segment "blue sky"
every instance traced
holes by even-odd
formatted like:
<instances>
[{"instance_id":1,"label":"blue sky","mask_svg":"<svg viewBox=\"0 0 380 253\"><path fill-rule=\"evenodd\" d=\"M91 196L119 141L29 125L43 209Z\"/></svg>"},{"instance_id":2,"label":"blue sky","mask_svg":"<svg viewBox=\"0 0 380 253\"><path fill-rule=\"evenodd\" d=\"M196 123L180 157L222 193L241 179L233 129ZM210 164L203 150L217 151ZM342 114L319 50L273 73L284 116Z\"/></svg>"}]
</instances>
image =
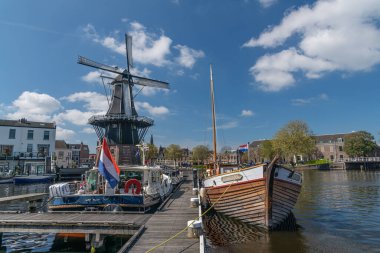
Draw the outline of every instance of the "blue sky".
<instances>
[{"instance_id":1,"label":"blue sky","mask_svg":"<svg viewBox=\"0 0 380 253\"><path fill-rule=\"evenodd\" d=\"M191 148L200 144L211 146L211 127L209 77L209 64L213 63L219 147L228 146L234 147L252 140L272 138L279 129L291 120L304 120L315 134L342 133L365 129L379 139L380 125L379 109L380 43L380 6L376 0L305 1L239 0L204 1L198 0L136 1L33 1L5 0L0 2L0 86L0 118L12 119L24 117L30 120L57 122L57 138L73 143L82 141L94 148L97 136L86 122L91 115L103 113L108 108L103 86L97 70L76 64L78 54L103 63L125 67L124 32L133 35L134 73L169 82L172 89L167 91L144 88L135 100L139 115L151 117L156 123L148 132L146 142L152 133L156 144L166 146L172 143Z\"/></svg>"}]
</instances>

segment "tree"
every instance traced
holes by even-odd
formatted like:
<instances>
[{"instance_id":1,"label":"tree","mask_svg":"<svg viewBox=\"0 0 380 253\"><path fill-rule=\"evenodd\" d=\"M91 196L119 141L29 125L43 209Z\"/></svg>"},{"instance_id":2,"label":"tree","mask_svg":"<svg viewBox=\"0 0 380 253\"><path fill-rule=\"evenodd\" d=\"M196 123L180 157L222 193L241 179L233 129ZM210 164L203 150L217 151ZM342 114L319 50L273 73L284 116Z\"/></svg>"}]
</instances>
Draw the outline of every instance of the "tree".
<instances>
[{"instance_id":1,"label":"tree","mask_svg":"<svg viewBox=\"0 0 380 253\"><path fill-rule=\"evenodd\" d=\"M273 148L273 146L272 141L268 140L266 140L262 142L259 148L259 154L260 158L264 158L266 160L272 160L274 158L275 152Z\"/></svg>"},{"instance_id":2,"label":"tree","mask_svg":"<svg viewBox=\"0 0 380 253\"><path fill-rule=\"evenodd\" d=\"M148 149L146 153L146 159L150 161L151 163L152 161L152 160L157 158L158 154L158 150L156 146L153 144L149 144L147 145Z\"/></svg>"},{"instance_id":3,"label":"tree","mask_svg":"<svg viewBox=\"0 0 380 253\"><path fill-rule=\"evenodd\" d=\"M165 157L170 159L173 160L174 160L174 166L176 166L176 160L182 157L182 151L179 145L174 144L170 144L165 150Z\"/></svg>"},{"instance_id":4,"label":"tree","mask_svg":"<svg viewBox=\"0 0 380 253\"><path fill-rule=\"evenodd\" d=\"M312 136L312 133L306 123L302 121L291 121L281 129L276 134L272 144L275 152L280 154L286 158L286 159L291 160L294 156L298 155L302 155L311 156L315 149L315 140Z\"/></svg>"},{"instance_id":5,"label":"tree","mask_svg":"<svg viewBox=\"0 0 380 253\"><path fill-rule=\"evenodd\" d=\"M202 145L198 145L192 149L192 157L193 161L201 162L203 163L209 156L209 150L207 146Z\"/></svg>"},{"instance_id":6,"label":"tree","mask_svg":"<svg viewBox=\"0 0 380 253\"><path fill-rule=\"evenodd\" d=\"M224 146L222 147L220 152L223 154L230 152L232 150L231 146Z\"/></svg>"},{"instance_id":7,"label":"tree","mask_svg":"<svg viewBox=\"0 0 380 253\"><path fill-rule=\"evenodd\" d=\"M344 141L344 151L351 157L361 157L368 156L371 152L375 150L376 146L373 135L365 131L361 131L350 134L346 137Z\"/></svg>"}]
</instances>

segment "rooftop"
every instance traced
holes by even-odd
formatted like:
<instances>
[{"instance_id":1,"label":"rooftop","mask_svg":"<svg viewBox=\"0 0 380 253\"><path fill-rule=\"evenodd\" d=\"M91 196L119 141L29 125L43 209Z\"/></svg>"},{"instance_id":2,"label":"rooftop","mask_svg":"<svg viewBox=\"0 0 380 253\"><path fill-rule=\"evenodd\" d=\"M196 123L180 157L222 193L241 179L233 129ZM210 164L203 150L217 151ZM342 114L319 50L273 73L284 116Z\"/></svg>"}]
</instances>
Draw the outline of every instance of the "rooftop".
<instances>
[{"instance_id":1,"label":"rooftop","mask_svg":"<svg viewBox=\"0 0 380 253\"><path fill-rule=\"evenodd\" d=\"M56 129L56 124L53 122L42 122L28 121L27 119L23 118L22 119L16 120L8 120L0 119L0 126L22 127L35 128L43 128Z\"/></svg>"}]
</instances>

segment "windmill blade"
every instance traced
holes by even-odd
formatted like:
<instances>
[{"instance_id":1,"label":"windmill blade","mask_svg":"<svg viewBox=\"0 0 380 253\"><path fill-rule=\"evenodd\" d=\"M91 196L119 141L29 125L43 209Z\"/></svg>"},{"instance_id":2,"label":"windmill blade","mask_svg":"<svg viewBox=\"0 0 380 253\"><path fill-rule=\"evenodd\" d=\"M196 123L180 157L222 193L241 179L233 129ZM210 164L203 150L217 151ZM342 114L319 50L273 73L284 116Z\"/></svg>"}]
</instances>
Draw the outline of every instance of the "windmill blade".
<instances>
[{"instance_id":1,"label":"windmill blade","mask_svg":"<svg viewBox=\"0 0 380 253\"><path fill-rule=\"evenodd\" d=\"M133 64L132 51L132 36L127 34L125 34L126 50L127 62L127 66L128 72L133 68Z\"/></svg>"},{"instance_id":2,"label":"windmill blade","mask_svg":"<svg viewBox=\"0 0 380 253\"><path fill-rule=\"evenodd\" d=\"M119 74L122 74L123 72L123 71L118 69L118 67L113 67L103 64L96 62L92 60L86 58L82 56L79 56L78 59L78 63L84 65L99 69L100 69L111 72Z\"/></svg>"},{"instance_id":3,"label":"windmill blade","mask_svg":"<svg viewBox=\"0 0 380 253\"><path fill-rule=\"evenodd\" d=\"M133 83L139 85L145 86L152 87L160 88L169 89L169 84L166 82L161 81L157 80L140 77L136 76L132 76L133 78Z\"/></svg>"}]
</instances>

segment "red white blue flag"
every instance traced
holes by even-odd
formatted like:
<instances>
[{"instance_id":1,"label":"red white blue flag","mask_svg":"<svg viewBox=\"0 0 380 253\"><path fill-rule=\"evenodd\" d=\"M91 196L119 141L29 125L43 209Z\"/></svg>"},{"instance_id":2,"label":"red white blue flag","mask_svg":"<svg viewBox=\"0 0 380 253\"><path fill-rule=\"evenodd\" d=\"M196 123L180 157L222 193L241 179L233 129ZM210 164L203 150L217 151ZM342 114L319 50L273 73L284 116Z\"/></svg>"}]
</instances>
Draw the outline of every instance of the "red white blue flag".
<instances>
[{"instance_id":1,"label":"red white blue flag","mask_svg":"<svg viewBox=\"0 0 380 253\"><path fill-rule=\"evenodd\" d=\"M248 151L248 144L242 144L244 145L240 145L238 148L238 151L244 152Z\"/></svg>"},{"instance_id":2,"label":"red white blue flag","mask_svg":"<svg viewBox=\"0 0 380 253\"><path fill-rule=\"evenodd\" d=\"M102 148L99 161L98 168L100 174L108 181L109 185L113 188L117 185L120 180L119 176L120 172L120 170L117 165L112 156L108 146L105 138L103 138Z\"/></svg>"}]
</instances>

